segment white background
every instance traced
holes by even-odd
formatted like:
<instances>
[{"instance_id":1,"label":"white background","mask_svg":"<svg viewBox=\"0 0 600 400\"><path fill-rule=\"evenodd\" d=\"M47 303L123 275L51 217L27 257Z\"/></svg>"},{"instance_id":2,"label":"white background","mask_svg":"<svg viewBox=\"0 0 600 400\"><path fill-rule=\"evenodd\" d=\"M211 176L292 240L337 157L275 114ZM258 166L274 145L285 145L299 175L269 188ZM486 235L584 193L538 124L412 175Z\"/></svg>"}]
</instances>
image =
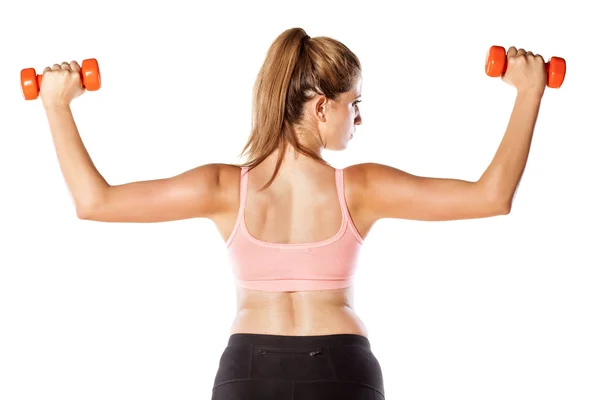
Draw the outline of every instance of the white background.
<instances>
[{"instance_id":1,"label":"white background","mask_svg":"<svg viewBox=\"0 0 600 400\"><path fill-rule=\"evenodd\" d=\"M282 31L301 26L312 36L329 36L344 42L363 62L363 124L345 152L324 154L335 167L370 161L389 164L415 174L476 180L488 165L506 128L515 96L513 87L484 75L484 58L490 45L515 46L567 60L567 76L562 89L546 89L528 164L510 215L473 221L437 222L384 221L377 224L365 242L355 288L356 309L368 327L374 353L382 363L387 399L591 400L600 398L600 281L598 247L599 93L597 40L600 36L593 1L476 2L369 2L349 0L321 2L80 2L8 2L0 7L0 33L3 40L0 70L0 247L0 400L84 399L97 400L209 399L213 380L235 311L234 285L223 242L213 224L203 219L157 224L109 224L78 220L57 162L41 101L24 101L19 84L20 69L94 57L99 60L104 86L75 100L72 107L83 139L99 171L112 184L170 176L204 163L235 162L249 134L252 85L269 46Z\"/></svg>"}]
</instances>

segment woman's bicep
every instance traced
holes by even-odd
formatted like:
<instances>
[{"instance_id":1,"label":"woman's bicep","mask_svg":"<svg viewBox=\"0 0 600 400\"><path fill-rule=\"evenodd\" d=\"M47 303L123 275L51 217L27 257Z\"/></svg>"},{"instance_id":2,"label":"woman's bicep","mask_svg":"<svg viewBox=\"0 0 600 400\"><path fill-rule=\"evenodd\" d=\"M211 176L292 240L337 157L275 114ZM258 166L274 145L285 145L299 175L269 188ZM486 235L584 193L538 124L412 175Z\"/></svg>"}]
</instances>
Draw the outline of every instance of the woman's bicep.
<instances>
[{"instance_id":1,"label":"woman's bicep","mask_svg":"<svg viewBox=\"0 0 600 400\"><path fill-rule=\"evenodd\" d=\"M220 182L221 164L207 164L169 178L134 182L118 185L108 186L94 202L77 210L80 219L108 222L160 222L202 217L210 217L219 212L222 204Z\"/></svg>"},{"instance_id":2,"label":"woman's bicep","mask_svg":"<svg viewBox=\"0 0 600 400\"><path fill-rule=\"evenodd\" d=\"M366 196L365 204L374 219L391 218L430 221L457 220L489 217L508 213L508 204L503 203L492 188L486 187L483 183L447 178L433 178L417 176L405 172L398 169L380 164L371 163L362 165L364 170L363 179Z\"/></svg>"}]
</instances>

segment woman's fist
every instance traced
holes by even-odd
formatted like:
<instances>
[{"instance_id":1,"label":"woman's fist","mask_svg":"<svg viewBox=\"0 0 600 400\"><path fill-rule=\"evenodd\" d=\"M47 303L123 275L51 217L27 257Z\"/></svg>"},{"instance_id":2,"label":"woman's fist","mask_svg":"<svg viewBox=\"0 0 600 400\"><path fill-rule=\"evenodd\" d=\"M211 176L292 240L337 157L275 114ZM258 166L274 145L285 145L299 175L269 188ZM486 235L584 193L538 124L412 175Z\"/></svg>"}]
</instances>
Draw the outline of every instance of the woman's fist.
<instances>
[{"instance_id":1,"label":"woman's fist","mask_svg":"<svg viewBox=\"0 0 600 400\"><path fill-rule=\"evenodd\" d=\"M529 92L542 95L545 89L547 80L547 75L546 64L542 56L538 55L534 55L531 51L526 51L522 49L517 50L514 46L508 49L507 54L507 67L506 72L501 79L510 84L516 88L518 93Z\"/></svg>"},{"instance_id":2,"label":"woman's fist","mask_svg":"<svg viewBox=\"0 0 600 400\"><path fill-rule=\"evenodd\" d=\"M43 71L43 77L40 89L40 97L45 107L52 105L69 105L73 99L83 94L85 90L81 78L81 68L75 60L70 63L64 62L60 64L55 64L51 67L46 67Z\"/></svg>"}]
</instances>

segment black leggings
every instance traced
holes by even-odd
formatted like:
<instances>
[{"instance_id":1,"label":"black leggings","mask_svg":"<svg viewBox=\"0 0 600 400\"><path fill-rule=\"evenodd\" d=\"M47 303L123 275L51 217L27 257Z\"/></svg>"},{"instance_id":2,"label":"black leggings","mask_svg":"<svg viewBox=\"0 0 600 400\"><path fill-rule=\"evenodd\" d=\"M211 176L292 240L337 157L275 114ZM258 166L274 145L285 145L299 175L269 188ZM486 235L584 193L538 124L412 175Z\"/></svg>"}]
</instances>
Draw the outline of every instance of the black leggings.
<instances>
[{"instance_id":1,"label":"black leggings","mask_svg":"<svg viewBox=\"0 0 600 400\"><path fill-rule=\"evenodd\" d=\"M384 393L382 373L378 360L371 351L369 340L364 336L349 334L341 334L317 336L289 336L250 334L232 334L220 359L212 393L212 400L373 400L384 400Z\"/></svg>"}]
</instances>

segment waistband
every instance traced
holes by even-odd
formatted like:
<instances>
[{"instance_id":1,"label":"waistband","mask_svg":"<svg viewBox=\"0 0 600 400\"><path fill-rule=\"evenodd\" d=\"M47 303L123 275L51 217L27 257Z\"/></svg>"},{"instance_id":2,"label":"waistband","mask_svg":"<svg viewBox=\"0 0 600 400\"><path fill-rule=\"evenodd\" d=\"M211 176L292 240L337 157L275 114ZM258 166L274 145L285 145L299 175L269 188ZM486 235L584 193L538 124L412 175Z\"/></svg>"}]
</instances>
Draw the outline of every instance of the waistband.
<instances>
[{"instance_id":1,"label":"waistband","mask_svg":"<svg viewBox=\"0 0 600 400\"><path fill-rule=\"evenodd\" d=\"M311 346L324 347L347 346L359 346L370 350L371 348L369 339L365 336L354 334L337 334L327 335L297 336L277 335L263 334L238 333L230 335L227 345L257 345L281 347L306 347Z\"/></svg>"}]
</instances>

